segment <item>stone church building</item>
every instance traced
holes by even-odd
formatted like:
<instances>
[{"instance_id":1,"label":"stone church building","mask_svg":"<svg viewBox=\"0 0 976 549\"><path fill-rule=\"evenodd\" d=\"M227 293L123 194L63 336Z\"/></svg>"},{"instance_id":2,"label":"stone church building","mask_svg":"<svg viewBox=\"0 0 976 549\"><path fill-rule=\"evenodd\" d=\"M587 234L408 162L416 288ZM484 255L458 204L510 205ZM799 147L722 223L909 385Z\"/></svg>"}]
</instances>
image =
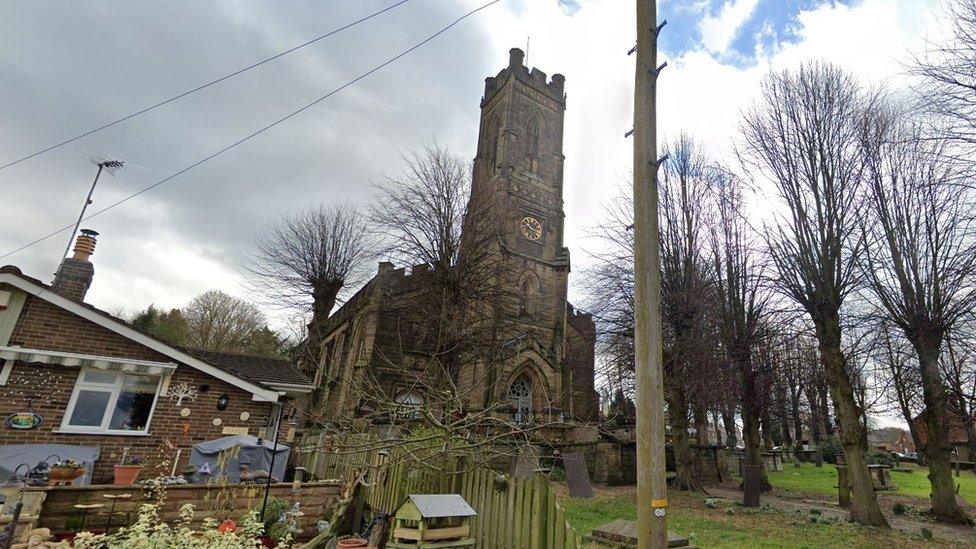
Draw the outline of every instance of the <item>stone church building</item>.
<instances>
[{"instance_id":1,"label":"stone church building","mask_svg":"<svg viewBox=\"0 0 976 549\"><path fill-rule=\"evenodd\" d=\"M477 364L465 369L458 378L459 392L473 385L483 385L467 405L475 407L486 402L506 404L517 422L544 414L571 422L595 421L598 414L598 397L594 387L595 325L590 315L578 312L567 300L570 253L564 245L563 171L564 159L562 152L565 100L563 75L549 77L537 69L527 69L522 50L512 48L508 66L486 81L481 106L479 144L473 167L472 196L488 197L493 219L506 226L496 247L514 294L522 295L522 305L512 314L505 337L511 344L504 362L491 366L492 372ZM387 367L380 348L382 337L398 330L389 308L408 306L429 275L428 265L414 266L409 272L383 261L374 277L329 318L314 381L316 389L309 408L317 410L323 419L363 417L362 390L354 385L367 374L383 380L383 389L391 401L410 406L422 404L426 397Z\"/></svg>"}]
</instances>

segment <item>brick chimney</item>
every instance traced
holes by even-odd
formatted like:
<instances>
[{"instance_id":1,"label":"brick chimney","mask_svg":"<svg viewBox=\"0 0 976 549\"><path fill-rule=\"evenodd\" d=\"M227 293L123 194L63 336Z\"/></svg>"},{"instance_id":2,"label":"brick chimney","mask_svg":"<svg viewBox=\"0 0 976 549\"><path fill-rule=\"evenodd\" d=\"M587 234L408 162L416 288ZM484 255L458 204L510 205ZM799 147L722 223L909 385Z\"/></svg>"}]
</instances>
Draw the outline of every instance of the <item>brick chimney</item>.
<instances>
[{"instance_id":1,"label":"brick chimney","mask_svg":"<svg viewBox=\"0 0 976 549\"><path fill-rule=\"evenodd\" d=\"M94 269L89 259L94 252L98 232L82 228L81 233L77 238L73 251L73 257L64 258L52 284L53 289L62 296L76 301L83 301L93 279Z\"/></svg>"}]
</instances>

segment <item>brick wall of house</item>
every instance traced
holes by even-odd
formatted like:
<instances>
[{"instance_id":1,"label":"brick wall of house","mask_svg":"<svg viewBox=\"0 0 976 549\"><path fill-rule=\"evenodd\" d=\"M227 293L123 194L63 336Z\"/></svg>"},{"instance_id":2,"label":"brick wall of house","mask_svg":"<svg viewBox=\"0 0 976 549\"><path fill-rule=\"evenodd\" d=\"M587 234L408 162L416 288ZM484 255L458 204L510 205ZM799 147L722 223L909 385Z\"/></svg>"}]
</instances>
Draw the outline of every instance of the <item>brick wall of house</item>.
<instances>
[{"instance_id":1,"label":"brick wall of house","mask_svg":"<svg viewBox=\"0 0 976 549\"><path fill-rule=\"evenodd\" d=\"M250 393L186 365L179 364L171 379L170 387L184 381L198 390L195 401L185 401L177 408L175 397L159 396L149 427L149 434L140 436L58 433L80 368L17 361L6 384L0 387L0 418L26 409L28 396L34 395L31 406L44 420L37 430L17 431L0 424L0 444L50 443L101 447L101 454L94 471L94 482L111 482L113 467L121 458L124 447L128 453L147 457L149 461L143 475L155 474L156 470L169 470L176 448L183 449L177 471L184 469L192 444L225 436L222 432L225 427L247 427L249 434L258 435L266 423L271 407L270 403L253 401ZM171 362L169 358L80 317L56 307L36 297L31 297L24 309L9 343L29 348L123 358ZM217 401L221 394L230 396L226 410L217 410ZM161 455L166 440L175 447ZM190 410L189 417L180 417L182 407ZM249 412L249 420L241 421L242 412ZM212 425L215 418L221 419L221 426ZM209 386L206 392L200 391L203 385Z\"/></svg>"}]
</instances>

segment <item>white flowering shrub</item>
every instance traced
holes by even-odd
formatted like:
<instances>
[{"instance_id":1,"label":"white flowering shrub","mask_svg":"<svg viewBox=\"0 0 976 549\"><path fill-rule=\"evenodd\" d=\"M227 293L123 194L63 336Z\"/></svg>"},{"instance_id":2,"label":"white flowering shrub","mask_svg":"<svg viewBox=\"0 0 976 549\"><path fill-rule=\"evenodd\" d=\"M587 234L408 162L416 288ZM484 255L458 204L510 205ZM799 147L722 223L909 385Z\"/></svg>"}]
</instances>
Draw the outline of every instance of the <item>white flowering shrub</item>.
<instances>
[{"instance_id":1,"label":"white flowering shrub","mask_svg":"<svg viewBox=\"0 0 976 549\"><path fill-rule=\"evenodd\" d=\"M258 538L262 533L263 525L258 519L256 511L250 511L233 531L220 531L216 520L212 518L205 519L201 530L194 530L191 526L195 509L193 505L188 504L181 507L178 520L172 525L161 521L158 512L158 504L146 504L141 507L136 523L111 534L93 534L89 532L79 532L74 541L74 547L78 549L151 549L169 548L176 549L256 549L262 546Z\"/></svg>"}]
</instances>

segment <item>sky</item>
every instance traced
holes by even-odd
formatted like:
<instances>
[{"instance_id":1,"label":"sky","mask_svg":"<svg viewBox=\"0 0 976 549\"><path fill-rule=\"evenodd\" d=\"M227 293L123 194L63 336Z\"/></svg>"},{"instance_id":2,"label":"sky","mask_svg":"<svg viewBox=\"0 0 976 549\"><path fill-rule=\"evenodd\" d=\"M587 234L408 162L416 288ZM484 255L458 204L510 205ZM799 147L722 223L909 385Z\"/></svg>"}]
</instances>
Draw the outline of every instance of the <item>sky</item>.
<instances>
[{"instance_id":1,"label":"sky","mask_svg":"<svg viewBox=\"0 0 976 549\"><path fill-rule=\"evenodd\" d=\"M393 64L254 139L82 225L100 232L89 302L106 310L135 312L148 306L179 307L198 293L215 288L250 299L241 274L249 246L277 217L307 206L338 201L370 203L372 183L401 170L403 152L435 142L473 159L484 78L505 67L511 46L527 49L527 65L566 76L565 172L566 238L578 274L592 248L583 234L600 219L602 205L628 180L633 145L623 134L632 127L634 8L633 0L501 0ZM163 1L93 0L67 3L48 0L13 0L0 3L0 165L233 71L392 4L395 0ZM90 159L106 155L126 161L126 170L101 178L91 208L98 209L162 179L326 93L411 46L486 0L411 0L385 14L256 69L131 120L0 171L0 255L75 221L96 170ZM659 117L662 139L686 130L717 159L733 159L739 114L752 103L765 73L819 57L837 63L873 85L905 86L905 63L939 35L942 0L660 0L660 18L668 21L661 38L662 59L669 62L659 81ZM67 243L67 232L0 260L48 282Z\"/></svg>"}]
</instances>

